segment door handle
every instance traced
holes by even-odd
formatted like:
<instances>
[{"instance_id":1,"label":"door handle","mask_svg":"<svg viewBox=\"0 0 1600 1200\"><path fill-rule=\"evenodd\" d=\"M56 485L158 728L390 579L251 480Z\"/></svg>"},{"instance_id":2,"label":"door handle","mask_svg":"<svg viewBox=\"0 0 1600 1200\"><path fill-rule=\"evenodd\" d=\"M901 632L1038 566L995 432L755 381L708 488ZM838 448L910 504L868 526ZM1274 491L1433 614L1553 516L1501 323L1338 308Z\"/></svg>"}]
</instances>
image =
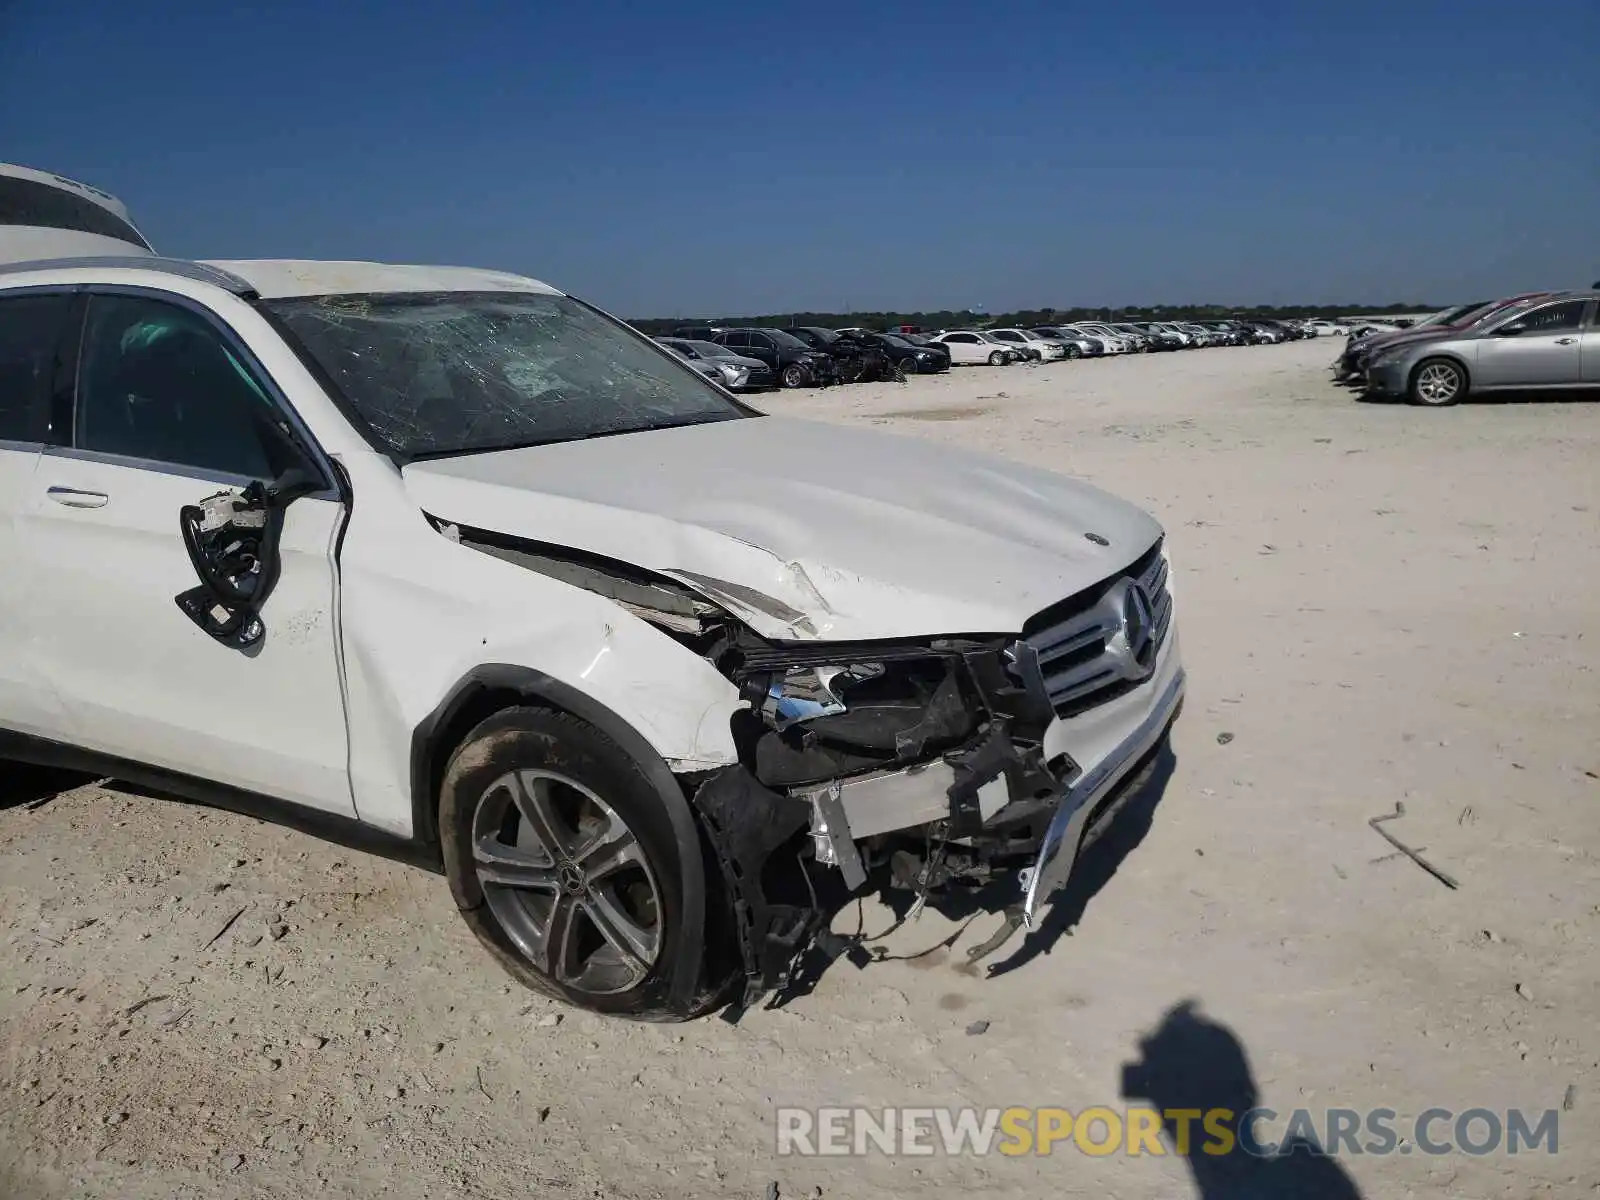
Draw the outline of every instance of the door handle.
<instances>
[{"instance_id":1,"label":"door handle","mask_svg":"<svg viewBox=\"0 0 1600 1200\"><path fill-rule=\"evenodd\" d=\"M107 505L109 499L108 494L57 486L47 488L47 496L59 504L77 508L100 508Z\"/></svg>"},{"instance_id":2,"label":"door handle","mask_svg":"<svg viewBox=\"0 0 1600 1200\"><path fill-rule=\"evenodd\" d=\"M1562 337L1555 340L1555 344L1560 345L1566 345L1573 344L1577 339L1574 337Z\"/></svg>"}]
</instances>

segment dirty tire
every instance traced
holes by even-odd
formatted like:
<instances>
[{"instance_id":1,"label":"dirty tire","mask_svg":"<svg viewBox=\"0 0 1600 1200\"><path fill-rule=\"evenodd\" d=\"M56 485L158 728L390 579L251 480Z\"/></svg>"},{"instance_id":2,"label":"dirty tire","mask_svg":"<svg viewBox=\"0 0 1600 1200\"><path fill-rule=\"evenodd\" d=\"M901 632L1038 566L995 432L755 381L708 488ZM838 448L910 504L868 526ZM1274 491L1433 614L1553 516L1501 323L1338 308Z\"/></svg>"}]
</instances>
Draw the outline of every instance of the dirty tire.
<instances>
[{"instance_id":1,"label":"dirty tire","mask_svg":"<svg viewBox=\"0 0 1600 1200\"><path fill-rule=\"evenodd\" d=\"M906 376L917 374L919 369L918 363L915 358L907 358L899 361L896 365L900 373Z\"/></svg>"},{"instance_id":2,"label":"dirty tire","mask_svg":"<svg viewBox=\"0 0 1600 1200\"><path fill-rule=\"evenodd\" d=\"M476 726L450 757L440 789L438 818L442 856L453 897L467 925L506 971L528 987L581 1008L608 1015L663 1021L686 1019L712 1006L723 990L717 981L697 980L695 1009L683 1013L668 1008L671 968L685 939L703 939L705 929L685 929L682 918L687 889L708 889L705 877L685 878L670 817L656 791L626 753L597 729L567 714L539 707L505 709ZM547 852L529 817L539 787L545 811L557 814L548 836L560 849ZM555 887L513 886L484 877L486 873L520 881L547 875ZM708 946L702 961L721 961L729 957ZM601 845L599 830L626 832ZM591 883L584 870L610 871ZM529 950L544 943L544 962ZM489 859L515 863L509 869Z\"/></svg>"},{"instance_id":3,"label":"dirty tire","mask_svg":"<svg viewBox=\"0 0 1600 1200\"><path fill-rule=\"evenodd\" d=\"M805 386L808 381L808 373L804 367L798 364L791 364L783 368L780 378L783 386L792 389Z\"/></svg>"},{"instance_id":4,"label":"dirty tire","mask_svg":"<svg viewBox=\"0 0 1600 1200\"><path fill-rule=\"evenodd\" d=\"M1079 347L1074 344L1068 344L1065 348L1065 359L1072 360L1080 358L1082 353Z\"/></svg>"},{"instance_id":5,"label":"dirty tire","mask_svg":"<svg viewBox=\"0 0 1600 1200\"><path fill-rule=\"evenodd\" d=\"M1454 405L1468 393L1468 382L1466 371L1457 363L1447 358L1431 358L1423 360L1412 372L1408 387L1408 397L1411 403L1422 406L1439 407Z\"/></svg>"},{"instance_id":6,"label":"dirty tire","mask_svg":"<svg viewBox=\"0 0 1600 1200\"><path fill-rule=\"evenodd\" d=\"M1007 356L1001 351L995 351L990 353L988 360L990 366L999 366L1004 365Z\"/></svg>"}]
</instances>

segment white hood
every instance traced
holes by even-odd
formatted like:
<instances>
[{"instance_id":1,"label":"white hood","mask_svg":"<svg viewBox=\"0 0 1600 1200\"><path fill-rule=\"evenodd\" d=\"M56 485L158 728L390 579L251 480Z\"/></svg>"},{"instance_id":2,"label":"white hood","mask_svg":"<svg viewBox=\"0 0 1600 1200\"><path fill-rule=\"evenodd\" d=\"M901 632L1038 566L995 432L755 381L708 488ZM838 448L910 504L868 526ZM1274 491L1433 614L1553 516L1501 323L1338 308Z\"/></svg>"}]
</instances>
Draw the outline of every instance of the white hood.
<instances>
[{"instance_id":1,"label":"white hood","mask_svg":"<svg viewBox=\"0 0 1600 1200\"><path fill-rule=\"evenodd\" d=\"M763 417L412 463L402 475L419 507L442 520L608 557L678 579L731 610L767 638L849 640L943 634L1016 632L1037 611L1117 572L1149 548L1162 531L1152 517L1124 501L1065 477L917 439L777 417Z\"/></svg>"}]
</instances>

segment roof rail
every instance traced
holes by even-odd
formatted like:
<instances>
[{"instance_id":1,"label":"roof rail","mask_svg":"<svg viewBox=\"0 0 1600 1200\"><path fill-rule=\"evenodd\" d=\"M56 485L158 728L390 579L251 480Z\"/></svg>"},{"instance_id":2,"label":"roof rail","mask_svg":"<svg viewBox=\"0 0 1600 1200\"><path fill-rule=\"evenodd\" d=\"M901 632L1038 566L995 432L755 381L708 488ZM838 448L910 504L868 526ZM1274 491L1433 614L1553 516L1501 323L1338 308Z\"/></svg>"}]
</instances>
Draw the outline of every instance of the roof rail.
<instances>
[{"instance_id":1,"label":"roof rail","mask_svg":"<svg viewBox=\"0 0 1600 1200\"><path fill-rule=\"evenodd\" d=\"M248 281L228 271L202 262L149 255L93 256L35 260L0 264L0 275L27 271L98 268L135 269L167 274L220 287L238 296L254 296L256 290Z\"/></svg>"}]
</instances>

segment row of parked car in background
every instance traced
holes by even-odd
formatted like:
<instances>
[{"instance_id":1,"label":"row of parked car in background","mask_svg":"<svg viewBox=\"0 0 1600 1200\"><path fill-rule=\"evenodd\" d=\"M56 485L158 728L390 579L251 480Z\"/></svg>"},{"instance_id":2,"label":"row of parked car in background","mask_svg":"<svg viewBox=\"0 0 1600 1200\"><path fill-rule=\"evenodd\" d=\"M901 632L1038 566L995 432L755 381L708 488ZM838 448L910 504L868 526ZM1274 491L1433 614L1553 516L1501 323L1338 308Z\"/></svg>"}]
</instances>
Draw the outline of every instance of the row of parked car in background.
<instances>
[{"instance_id":1,"label":"row of parked car in background","mask_svg":"<svg viewBox=\"0 0 1600 1200\"><path fill-rule=\"evenodd\" d=\"M1198 322L1082 322L1026 328L973 328L926 331L907 327L886 331L855 327L832 329L816 326L775 327L687 325L655 340L688 361L703 375L736 392L903 379L908 375L941 373L961 364L997 366L1221 346L1259 345L1348 332L1348 328L1332 322L1236 318Z\"/></svg>"},{"instance_id":2,"label":"row of parked car in background","mask_svg":"<svg viewBox=\"0 0 1600 1200\"><path fill-rule=\"evenodd\" d=\"M1360 388L1370 395L1400 397L1422 406L1452 406L1472 393L1600 388L1600 288L1526 293L1489 301L1481 300L1442 309L1401 329L1369 325L1351 330L1345 348L1332 365L1337 380Z\"/></svg>"}]
</instances>

